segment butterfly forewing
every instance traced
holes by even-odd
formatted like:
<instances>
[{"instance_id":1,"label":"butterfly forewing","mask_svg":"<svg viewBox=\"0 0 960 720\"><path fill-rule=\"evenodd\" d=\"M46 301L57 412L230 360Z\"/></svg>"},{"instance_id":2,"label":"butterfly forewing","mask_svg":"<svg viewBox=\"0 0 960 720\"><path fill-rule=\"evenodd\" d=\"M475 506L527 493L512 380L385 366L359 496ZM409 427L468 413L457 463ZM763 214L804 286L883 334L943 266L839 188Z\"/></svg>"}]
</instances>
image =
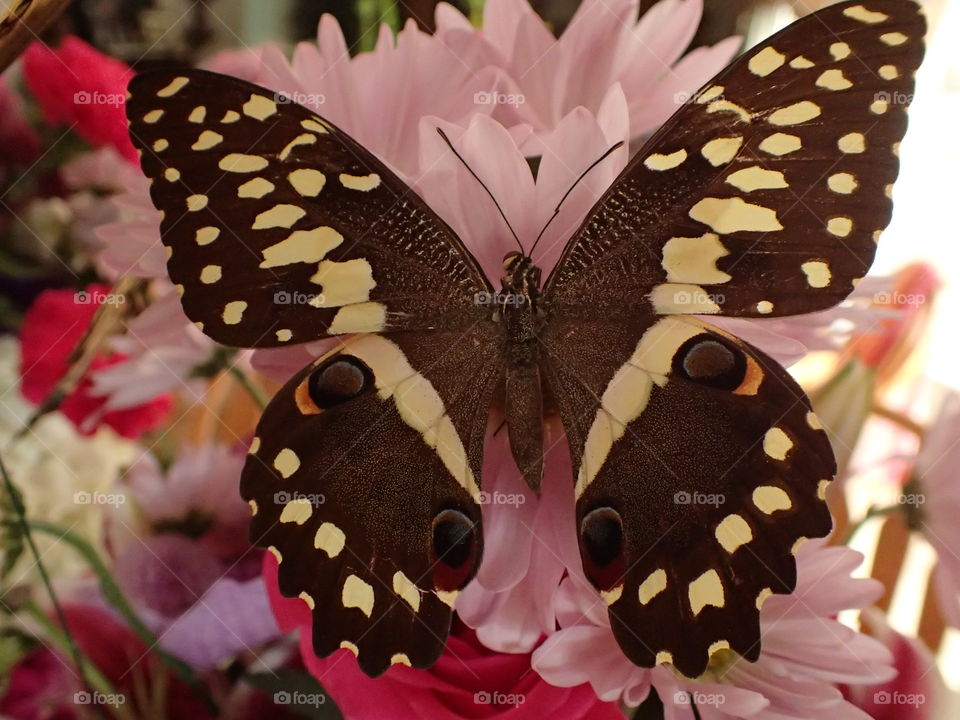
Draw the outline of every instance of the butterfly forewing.
<instances>
[{"instance_id":1,"label":"butterfly forewing","mask_svg":"<svg viewBox=\"0 0 960 720\"><path fill-rule=\"evenodd\" d=\"M387 167L341 131L311 111L261 87L213 73L189 70L141 74L131 82L127 110L131 136L140 153L143 172L152 180L151 197L163 214L161 229L171 279L178 287L186 314L214 339L231 346L260 347L306 342L328 334L468 326L476 320L475 293L490 288L477 265L453 232Z\"/></svg>"},{"instance_id":2,"label":"butterfly forewing","mask_svg":"<svg viewBox=\"0 0 960 720\"><path fill-rule=\"evenodd\" d=\"M898 170L897 151L907 125L906 114L923 51L924 20L917 3L902 0L839 3L800 20L744 54L685 104L638 153L574 235L548 282L548 296L559 304L589 307L631 307L651 312L764 316L786 315L824 309L841 301L871 266L877 239L892 215L891 189Z\"/></svg>"}]
</instances>

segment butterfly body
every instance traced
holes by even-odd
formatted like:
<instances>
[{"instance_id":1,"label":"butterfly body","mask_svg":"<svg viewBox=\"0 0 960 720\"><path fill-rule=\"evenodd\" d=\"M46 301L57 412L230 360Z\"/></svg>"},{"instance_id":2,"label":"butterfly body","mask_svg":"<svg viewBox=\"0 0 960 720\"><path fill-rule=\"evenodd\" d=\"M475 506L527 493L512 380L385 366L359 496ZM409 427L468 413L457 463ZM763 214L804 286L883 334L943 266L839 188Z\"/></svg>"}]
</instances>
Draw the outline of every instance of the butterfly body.
<instances>
[{"instance_id":1,"label":"butterfly body","mask_svg":"<svg viewBox=\"0 0 960 720\"><path fill-rule=\"evenodd\" d=\"M338 336L341 344L291 378L264 410L241 480L241 494L251 503L251 539L277 556L280 591L303 600L313 613L313 648L322 656L346 647L372 676L398 662L426 668L442 653L456 593L474 577L482 557L481 472L491 408L503 409L515 463L533 489L543 478L544 415L559 414L571 460L582 571L598 590L622 651L638 666L669 664L688 677L702 675L713 655L728 650L752 661L760 655L760 607L771 593L789 593L796 584L795 551L804 538L825 536L832 527L824 493L837 468L825 432L798 383L762 351L702 320L700 316L775 317L829 308L847 296L870 266L879 233L889 221L907 106L923 50L924 21L916 4L906 0L852 0L808 16L749 51L700 90L638 151L588 214L543 282L536 261L522 252L506 255L499 293L454 230L380 160L311 109L283 101L265 88L199 70L152 73L134 79L127 113L161 223L171 279L180 289L185 313L211 337L230 346L276 347Z\"/></svg>"}]
</instances>

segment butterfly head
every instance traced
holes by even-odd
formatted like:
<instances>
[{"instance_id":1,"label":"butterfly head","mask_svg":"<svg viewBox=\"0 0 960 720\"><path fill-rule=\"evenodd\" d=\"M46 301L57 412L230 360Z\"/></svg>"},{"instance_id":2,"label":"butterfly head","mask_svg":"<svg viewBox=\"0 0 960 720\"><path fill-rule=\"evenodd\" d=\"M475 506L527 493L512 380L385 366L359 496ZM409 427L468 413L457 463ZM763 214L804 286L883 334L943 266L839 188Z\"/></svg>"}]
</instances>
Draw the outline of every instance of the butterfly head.
<instances>
[{"instance_id":1,"label":"butterfly head","mask_svg":"<svg viewBox=\"0 0 960 720\"><path fill-rule=\"evenodd\" d=\"M538 293L541 281L541 269L535 265L530 257L518 251L512 251L505 255L502 263L504 270L502 281L504 292L515 292L531 298Z\"/></svg>"}]
</instances>

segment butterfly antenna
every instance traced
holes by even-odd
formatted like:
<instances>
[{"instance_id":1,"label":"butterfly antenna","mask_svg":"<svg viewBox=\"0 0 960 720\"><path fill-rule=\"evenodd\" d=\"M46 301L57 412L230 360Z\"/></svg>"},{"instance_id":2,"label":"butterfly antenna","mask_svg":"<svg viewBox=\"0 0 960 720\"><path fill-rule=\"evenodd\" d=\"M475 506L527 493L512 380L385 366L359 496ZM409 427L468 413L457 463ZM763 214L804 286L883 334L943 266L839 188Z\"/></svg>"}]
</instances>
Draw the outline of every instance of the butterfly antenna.
<instances>
[{"instance_id":1,"label":"butterfly antenna","mask_svg":"<svg viewBox=\"0 0 960 720\"><path fill-rule=\"evenodd\" d=\"M493 202L508 228L516 241L521 253L524 254L522 245L516 233L512 227L504 212L491 191L467 163L460 153L456 149L442 128L436 127L438 133L446 143L454 154L480 185L486 192Z\"/></svg>"},{"instance_id":2,"label":"butterfly antenna","mask_svg":"<svg viewBox=\"0 0 960 720\"><path fill-rule=\"evenodd\" d=\"M584 179L587 174L615 151L624 145L624 141L619 141L608 149L605 153L587 167L574 182L562 197L551 216L541 230L529 252L531 257L537 245L549 226L559 213L563 203L580 182Z\"/></svg>"}]
</instances>

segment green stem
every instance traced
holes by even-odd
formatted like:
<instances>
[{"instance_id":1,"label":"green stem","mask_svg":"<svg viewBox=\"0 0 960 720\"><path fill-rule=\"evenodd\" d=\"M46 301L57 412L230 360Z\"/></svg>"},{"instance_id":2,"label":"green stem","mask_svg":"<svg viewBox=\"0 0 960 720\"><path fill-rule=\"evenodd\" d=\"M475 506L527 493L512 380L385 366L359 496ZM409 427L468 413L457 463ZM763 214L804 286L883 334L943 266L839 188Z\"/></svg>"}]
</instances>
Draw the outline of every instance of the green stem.
<instances>
[{"instance_id":1,"label":"green stem","mask_svg":"<svg viewBox=\"0 0 960 720\"><path fill-rule=\"evenodd\" d=\"M201 682L188 664L159 647L159 641L155 635L142 621L128 601L94 548L87 541L52 523L36 519L27 521L29 527L36 531L55 536L74 548L86 561L98 578L101 592L106 600L118 611L132 630L151 652L155 653L170 670L200 696L212 711L216 712L216 705L208 690Z\"/></svg>"},{"instance_id":2,"label":"green stem","mask_svg":"<svg viewBox=\"0 0 960 720\"><path fill-rule=\"evenodd\" d=\"M26 515L26 510L20 494L9 475L4 462L0 456L0 471L5 489L9 496L19 526L32 555L43 584L48 594L55 613L62 628L66 647L75 664L81 683L86 691L90 691L90 684L87 674L87 664L75 641L56 593L54 589L45 565L33 537Z\"/></svg>"},{"instance_id":3,"label":"green stem","mask_svg":"<svg viewBox=\"0 0 960 720\"><path fill-rule=\"evenodd\" d=\"M24 606L27 614L35 620L45 631L45 638L63 652L69 649L71 642L69 636L65 633L34 603L30 602ZM103 695L111 695L118 696L119 694L108 678L101 673L96 667L89 665L87 669L90 686ZM134 715L124 701L112 706L112 711L117 717L133 720Z\"/></svg>"},{"instance_id":4,"label":"green stem","mask_svg":"<svg viewBox=\"0 0 960 720\"><path fill-rule=\"evenodd\" d=\"M243 370L235 365L231 365L228 369L229 373L235 378L259 408L261 411L265 409L268 401L264 393L249 377Z\"/></svg>"},{"instance_id":5,"label":"green stem","mask_svg":"<svg viewBox=\"0 0 960 720\"><path fill-rule=\"evenodd\" d=\"M883 507L874 506L870 506L864 516L850 528L844 540L844 545L849 545L856 534L861 528L871 520L875 518L890 515L903 509L902 505L892 505Z\"/></svg>"}]
</instances>

